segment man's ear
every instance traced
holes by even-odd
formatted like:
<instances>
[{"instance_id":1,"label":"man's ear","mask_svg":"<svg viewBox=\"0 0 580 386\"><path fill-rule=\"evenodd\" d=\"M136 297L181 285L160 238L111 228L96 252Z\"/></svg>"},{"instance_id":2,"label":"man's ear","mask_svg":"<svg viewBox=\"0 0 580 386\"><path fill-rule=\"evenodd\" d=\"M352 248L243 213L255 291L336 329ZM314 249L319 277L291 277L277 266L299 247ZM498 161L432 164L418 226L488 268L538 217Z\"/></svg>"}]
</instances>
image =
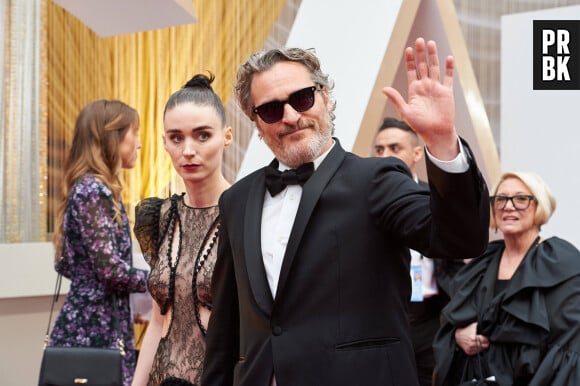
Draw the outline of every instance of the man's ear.
<instances>
[{"instance_id":1,"label":"man's ear","mask_svg":"<svg viewBox=\"0 0 580 386\"><path fill-rule=\"evenodd\" d=\"M260 126L256 125L257 129L258 135L259 140L262 141L263 137L263 130L258 127Z\"/></svg>"},{"instance_id":2,"label":"man's ear","mask_svg":"<svg viewBox=\"0 0 580 386\"><path fill-rule=\"evenodd\" d=\"M424 148L421 146L416 146L413 151L413 159L416 164L423 156L424 154Z\"/></svg>"}]
</instances>

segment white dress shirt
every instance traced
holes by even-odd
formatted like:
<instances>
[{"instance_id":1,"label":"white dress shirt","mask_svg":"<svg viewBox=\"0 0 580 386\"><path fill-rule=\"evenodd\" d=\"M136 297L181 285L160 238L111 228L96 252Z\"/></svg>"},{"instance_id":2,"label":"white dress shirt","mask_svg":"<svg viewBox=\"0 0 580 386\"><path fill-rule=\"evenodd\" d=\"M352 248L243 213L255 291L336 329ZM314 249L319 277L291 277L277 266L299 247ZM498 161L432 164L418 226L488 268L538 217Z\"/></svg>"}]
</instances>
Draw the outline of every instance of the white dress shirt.
<instances>
[{"instance_id":1,"label":"white dress shirt","mask_svg":"<svg viewBox=\"0 0 580 386\"><path fill-rule=\"evenodd\" d=\"M290 234L296 215L302 194L303 188L300 184L289 185L281 192L273 197L266 191L263 207L261 233L261 244L263 260L268 281L273 297L275 297L283 259ZM315 170L322 162L334 146L334 142L330 149L313 161ZM282 171L289 169L289 167L279 162L279 170Z\"/></svg>"},{"instance_id":2,"label":"white dress shirt","mask_svg":"<svg viewBox=\"0 0 580 386\"><path fill-rule=\"evenodd\" d=\"M273 298L275 298L281 268L288 241L303 191L302 185L289 185L280 193L273 198L266 189L261 222L261 244L263 260L269 285ZM426 150L426 154L435 165L444 171L451 173L459 173L468 170L469 165L464 151L459 139L460 153L453 161L441 161L435 158ZM334 146L334 141L331 148L313 161L315 171ZM280 162L278 170L283 171L290 168Z\"/></svg>"}]
</instances>

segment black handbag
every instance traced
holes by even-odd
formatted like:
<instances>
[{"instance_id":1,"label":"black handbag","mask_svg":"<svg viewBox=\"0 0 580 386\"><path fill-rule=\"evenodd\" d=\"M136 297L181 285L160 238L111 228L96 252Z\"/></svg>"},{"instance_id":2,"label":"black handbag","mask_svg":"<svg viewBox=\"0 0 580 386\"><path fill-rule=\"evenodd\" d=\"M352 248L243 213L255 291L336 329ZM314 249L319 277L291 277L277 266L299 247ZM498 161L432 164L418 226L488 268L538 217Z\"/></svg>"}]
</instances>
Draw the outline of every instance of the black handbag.
<instances>
[{"instance_id":1,"label":"black handbag","mask_svg":"<svg viewBox=\"0 0 580 386\"><path fill-rule=\"evenodd\" d=\"M495 379L485 374L484 367L482 363L481 352L479 352L473 356L466 356L465 362L461 378L461 382L457 386L482 386L499 385L499 383L491 379Z\"/></svg>"},{"instance_id":2,"label":"black handbag","mask_svg":"<svg viewBox=\"0 0 580 386\"><path fill-rule=\"evenodd\" d=\"M62 277L59 273L55 288L45 340L45 345L41 365L38 386L75 386L79 385L102 386L122 386L122 358L125 354L123 341L119 339L117 348L67 347L52 347L48 346L49 333L54 305L58 298ZM117 304L114 296L114 326L120 334Z\"/></svg>"}]
</instances>

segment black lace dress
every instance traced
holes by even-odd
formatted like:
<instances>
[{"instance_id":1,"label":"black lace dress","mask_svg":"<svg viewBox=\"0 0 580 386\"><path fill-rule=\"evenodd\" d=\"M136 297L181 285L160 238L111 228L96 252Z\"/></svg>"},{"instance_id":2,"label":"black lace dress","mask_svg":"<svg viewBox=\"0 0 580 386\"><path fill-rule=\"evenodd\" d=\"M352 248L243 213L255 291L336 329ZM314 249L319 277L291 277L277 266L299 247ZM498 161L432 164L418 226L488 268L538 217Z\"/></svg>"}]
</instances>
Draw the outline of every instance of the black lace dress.
<instances>
[{"instance_id":1,"label":"black lace dress","mask_svg":"<svg viewBox=\"0 0 580 386\"><path fill-rule=\"evenodd\" d=\"M219 215L218 206L203 208L193 208L186 205L182 195L175 195L170 199L163 200L155 198L143 200L136 209L135 234L143 252L145 258L151 267L148 283L149 291L161 310L171 315L171 321L167 334L161 338L153 362L148 385L157 386L170 377L174 377L198 384L200 380L205 350L205 332L199 318L199 307L211 309L210 284L216 257Z\"/></svg>"}]
</instances>

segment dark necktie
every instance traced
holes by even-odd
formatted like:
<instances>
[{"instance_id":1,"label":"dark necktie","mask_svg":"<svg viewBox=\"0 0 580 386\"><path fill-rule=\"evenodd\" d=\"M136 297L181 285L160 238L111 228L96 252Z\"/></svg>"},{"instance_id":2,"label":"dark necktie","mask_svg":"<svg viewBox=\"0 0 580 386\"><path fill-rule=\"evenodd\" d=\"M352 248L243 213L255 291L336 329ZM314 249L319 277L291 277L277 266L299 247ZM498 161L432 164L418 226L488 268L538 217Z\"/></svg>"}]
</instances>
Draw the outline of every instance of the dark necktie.
<instances>
[{"instance_id":1,"label":"dark necktie","mask_svg":"<svg viewBox=\"0 0 580 386\"><path fill-rule=\"evenodd\" d=\"M265 171L266 175L266 186L271 195L275 196L283 190L289 185L298 184L302 186L310 177L314 171L314 164L311 162L301 165L298 169L291 169L280 172L277 167L278 166L276 161L275 161L267 167Z\"/></svg>"}]
</instances>

